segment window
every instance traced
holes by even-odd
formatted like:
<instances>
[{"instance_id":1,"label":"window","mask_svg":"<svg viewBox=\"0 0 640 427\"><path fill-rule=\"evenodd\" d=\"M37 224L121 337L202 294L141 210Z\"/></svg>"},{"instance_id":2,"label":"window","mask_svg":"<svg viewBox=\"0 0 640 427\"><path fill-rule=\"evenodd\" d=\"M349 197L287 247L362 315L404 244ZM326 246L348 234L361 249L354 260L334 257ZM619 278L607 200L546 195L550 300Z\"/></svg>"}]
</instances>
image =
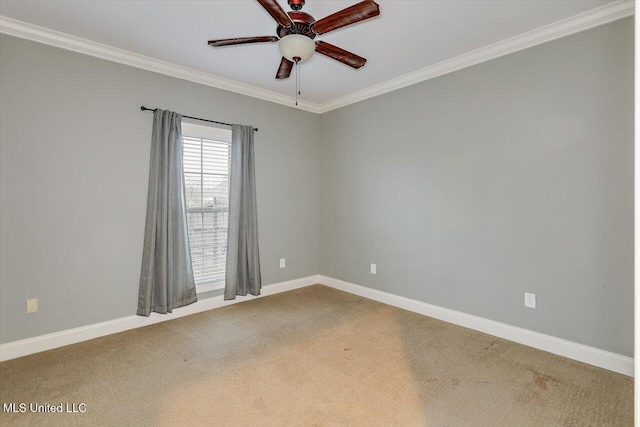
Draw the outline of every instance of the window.
<instances>
[{"instance_id":1,"label":"window","mask_svg":"<svg viewBox=\"0 0 640 427\"><path fill-rule=\"evenodd\" d=\"M187 210L187 220L193 270L198 293L224 287L228 225L228 211L229 173L231 130L184 123L182 125L184 151L183 156Z\"/></svg>"}]
</instances>

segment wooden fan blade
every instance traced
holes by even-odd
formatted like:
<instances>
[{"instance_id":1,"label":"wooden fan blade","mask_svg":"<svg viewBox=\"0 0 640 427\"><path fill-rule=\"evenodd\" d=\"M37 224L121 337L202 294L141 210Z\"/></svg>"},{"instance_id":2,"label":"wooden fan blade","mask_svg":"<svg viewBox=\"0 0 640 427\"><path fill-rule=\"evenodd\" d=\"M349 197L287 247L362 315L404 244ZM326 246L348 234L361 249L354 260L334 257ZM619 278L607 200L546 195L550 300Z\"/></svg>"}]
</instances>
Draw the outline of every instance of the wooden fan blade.
<instances>
[{"instance_id":1,"label":"wooden fan blade","mask_svg":"<svg viewBox=\"0 0 640 427\"><path fill-rule=\"evenodd\" d=\"M367 60L364 58L340 48L331 44L321 41L316 41L316 52L324 55L341 62L356 69L364 66Z\"/></svg>"},{"instance_id":2,"label":"wooden fan blade","mask_svg":"<svg viewBox=\"0 0 640 427\"><path fill-rule=\"evenodd\" d=\"M276 79L284 79L289 78L290 75L294 64L293 62L286 59L286 58L282 57L282 59L276 75Z\"/></svg>"},{"instance_id":3,"label":"wooden fan blade","mask_svg":"<svg viewBox=\"0 0 640 427\"><path fill-rule=\"evenodd\" d=\"M287 13L285 13L276 0L257 0L262 6L274 19L277 22L284 27L288 27L292 25L291 19Z\"/></svg>"},{"instance_id":4,"label":"wooden fan blade","mask_svg":"<svg viewBox=\"0 0 640 427\"><path fill-rule=\"evenodd\" d=\"M235 38L214 40L207 41L209 45L215 47L244 44L254 43L277 42L279 39L275 36L261 36L259 37L253 37Z\"/></svg>"},{"instance_id":5,"label":"wooden fan blade","mask_svg":"<svg viewBox=\"0 0 640 427\"><path fill-rule=\"evenodd\" d=\"M311 25L311 30L316 34L325 34L336 29L344 27L355 23L364 20L380 15L379 5L371 0L366 0L335 13L319 20L312 24Z\"/></svg>"}]
</instances>

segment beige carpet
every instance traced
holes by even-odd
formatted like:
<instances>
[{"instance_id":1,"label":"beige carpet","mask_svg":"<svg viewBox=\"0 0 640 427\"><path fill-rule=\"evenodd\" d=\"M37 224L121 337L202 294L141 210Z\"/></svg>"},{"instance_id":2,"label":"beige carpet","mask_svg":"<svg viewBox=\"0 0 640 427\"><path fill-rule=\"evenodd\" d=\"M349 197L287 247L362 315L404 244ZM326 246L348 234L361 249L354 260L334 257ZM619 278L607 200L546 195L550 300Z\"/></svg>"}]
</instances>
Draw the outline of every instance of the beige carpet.
<instances>
[{"instance_id":1,"label":"beige carpet","mask_svg":"<svg viewBox=\"0 0 640 427\"><path fill-rule=\"evenodd\" d=\"M87 411L83 414L0 413L0 424L22 426L54 425L113 426L508 426L632 426L633 381L631 378L318 285L206 312L6 362L0 363L0 392L2 402L86 403Z\"/></svg>"}]
</instances>

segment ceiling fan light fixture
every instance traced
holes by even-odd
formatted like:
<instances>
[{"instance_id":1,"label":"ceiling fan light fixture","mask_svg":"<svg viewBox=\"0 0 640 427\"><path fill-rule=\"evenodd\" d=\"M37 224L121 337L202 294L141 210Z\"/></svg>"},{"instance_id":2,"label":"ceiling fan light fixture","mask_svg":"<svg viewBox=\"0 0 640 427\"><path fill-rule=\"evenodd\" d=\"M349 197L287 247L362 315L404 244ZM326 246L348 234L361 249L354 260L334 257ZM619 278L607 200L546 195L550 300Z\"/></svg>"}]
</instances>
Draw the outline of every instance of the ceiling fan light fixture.
<instances>
[{"instance_id":1,"label":"ceiling fan light fixture","mask_svg":"<svg viewBox=\"0 0 640 427\"><path fill-rule=\"evenodd\" d=\"M292 34L282 37L279 41L279 47L283 57L292 62L298 62L294 59L298 57L300 62L305 61L313 55L316 46L314 41L310 38L304 35L296 34Z\"/></svg>"},{"instance_id":2,"label":"ceiling fan light fixture","mask_svg":"<svg viewBox=\"0 0 640 427\"><path fill-rule=\"evenodd\" d=\"M305 4L305 0L288 0L289 5L293 11L285 12L280 5L278 0L256 0L268 12L278 25L276 29L276 36L239 37L228 39L209 40L208 44L213 47L229 46L256 43L268 43L279 42L282 58L275 77L280 80L289 78L295 65L297 80L300 72L299 63L308 60L316 51L320 54L356 69L365 65L367 59L323 41L313 42L314 37L381 15L379 6L374 0L362 0L358 3L343 9L319 20L301 10Z\"/></svg>"}]
</instances>

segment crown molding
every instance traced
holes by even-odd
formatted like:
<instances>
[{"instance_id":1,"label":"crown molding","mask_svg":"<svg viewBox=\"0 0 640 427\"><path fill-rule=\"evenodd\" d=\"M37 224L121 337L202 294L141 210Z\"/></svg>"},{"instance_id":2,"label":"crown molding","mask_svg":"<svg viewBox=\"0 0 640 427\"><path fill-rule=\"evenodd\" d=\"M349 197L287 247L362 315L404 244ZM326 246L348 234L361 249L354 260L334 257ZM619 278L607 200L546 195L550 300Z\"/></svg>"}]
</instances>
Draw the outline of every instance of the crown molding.
<instances>
[{"instance_id":1,"label":"crown molding","mask_svg":"<svg viewBox=\"0 0 640 427\"><path fill-rule=\"evenodd\" d=\"M619 0L591 10L458 56L321 104L301 100L296 108L315 113L320 114L440 76L534 46L633 15L634 11L634 0ZM291 97L236 81L106 45L6 17L0 15L0 33L6 34L127 65L221 89L294 108L295 99Z\"/></svg>"},{"instance_id":2,"label":"crown molding","mask_svg":"<svg viewBox=\"0 0 640 427\"><path fill-rule=\"evenodd\" d=\"M154 72L201 84L287 106L294 108L295 99L291 97L215 75L124 50L42 27L0 15L0 33L17 37L84 54ZM318 104L299 100L297 108L319 114Z\"/></svg>"},{"instance_id":3,"label":"crown molding","mask_svg":"<svg viewBox=\"0 0 640 427\"><path fill-rule=\"evenodd\" d=\"M399 89L471 66L557 39L623 18L634 15L634 2L630 0L619 0L591 10L504 40L452 58L370 87L358 91L319 105L319 114L333 110Z\"/></svg>"}]
</instances>

